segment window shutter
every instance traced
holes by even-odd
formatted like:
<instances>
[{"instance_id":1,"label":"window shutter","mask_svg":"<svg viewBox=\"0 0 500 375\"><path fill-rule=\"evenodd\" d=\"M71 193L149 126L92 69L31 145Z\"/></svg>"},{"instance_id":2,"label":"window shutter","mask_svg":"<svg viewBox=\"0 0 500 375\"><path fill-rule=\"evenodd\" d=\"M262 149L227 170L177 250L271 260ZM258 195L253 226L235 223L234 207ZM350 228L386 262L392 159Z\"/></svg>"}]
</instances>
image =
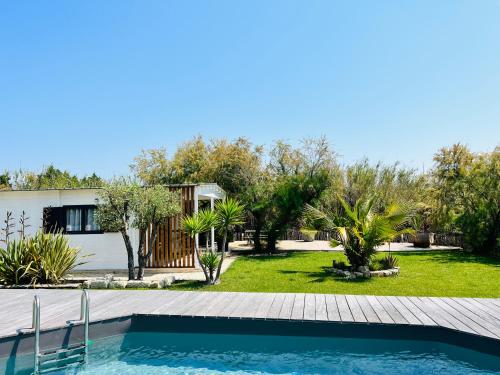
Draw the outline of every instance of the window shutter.
<instances>
[{"instance_id":1,"label":"window shutter","mask_svg":"<svg viewBox=\"0 0 500 375\"><path fill-rule=\"evenodd\" d=\"M60 230L64 231L65 225L65 211L63 207L46 207L43 211L43 229L45 233L51 232L55 232Z\"/></svg>"}]
</instances>

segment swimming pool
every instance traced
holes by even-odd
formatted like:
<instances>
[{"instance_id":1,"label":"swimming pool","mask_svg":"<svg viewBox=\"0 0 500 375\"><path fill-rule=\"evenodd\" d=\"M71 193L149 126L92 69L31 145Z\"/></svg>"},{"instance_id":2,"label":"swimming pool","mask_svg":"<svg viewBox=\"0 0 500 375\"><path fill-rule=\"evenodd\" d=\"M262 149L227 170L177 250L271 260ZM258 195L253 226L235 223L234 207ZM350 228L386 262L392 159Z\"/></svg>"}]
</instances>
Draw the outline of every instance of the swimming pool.
<instances>
[{"instance_id":1,"label":"swimming pool","mask_svg":"<svg viewBox=\"0 0 500 375\"><path fill-rule=\"evenodd\" d=\"M500 371L499 357L451 345L428 341L340 338L322 337L242 335L150 332L133 332L93 341L87 364L79 366L70 366L64 370L51 372L51 375L113 375L214 374L386 374L427 374L431 373L448 374L494 374ZM7 374L26 375L31 373L31 356L23 356L17 359L24 369L18 369Z\"/></svg>"},{"instance_id":2,"label":"swimming pool","mask_svg":"<svg viewBox=\"0 0 500 375\"><path fill-rule=\"evenodd\" d=\"M465 335L440 329L418 329L407 326L391 327L379 325L339 324L312 324L301 322L278 322L237 319L177 318L172 317L134 316L122 322L129 324L121 333L110 336L110 327L116 327L117 322L93 327L91 338L95 337L90 348L88 360L85 365L71 366L63 370L50 372L51 375L108 375L218 374L409 374L496 374L500 373L499 341L477 341L477 336ZM0 359L0 373L11 375L26 375L32 372L33 356L25 352Z\"/></svg>"}]
</instances>

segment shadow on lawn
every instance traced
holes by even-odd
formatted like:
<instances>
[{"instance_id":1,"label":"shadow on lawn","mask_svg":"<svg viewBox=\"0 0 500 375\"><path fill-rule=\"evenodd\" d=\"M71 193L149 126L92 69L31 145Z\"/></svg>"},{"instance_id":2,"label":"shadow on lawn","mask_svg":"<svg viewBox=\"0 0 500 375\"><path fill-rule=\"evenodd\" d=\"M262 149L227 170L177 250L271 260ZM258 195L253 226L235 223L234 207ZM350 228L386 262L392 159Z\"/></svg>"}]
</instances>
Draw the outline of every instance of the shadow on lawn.
<instances>
[{"instance_id":1,"label":"shadow on lawn","mask_svg":"<svg viewBox=\"0 0 500 375\"><path fill-rule=\"evenodd\" d=\"M410 257L413 255L424 255L427 257L421 261L427 262L452 263L474 263L496 267L500 267L500 258L496 257L491 257L478 255L462 251L452 250L454 251L430 251L408 252L393 252L394 255L402 259L409 256Z\"/></svg>"}]
</instances>

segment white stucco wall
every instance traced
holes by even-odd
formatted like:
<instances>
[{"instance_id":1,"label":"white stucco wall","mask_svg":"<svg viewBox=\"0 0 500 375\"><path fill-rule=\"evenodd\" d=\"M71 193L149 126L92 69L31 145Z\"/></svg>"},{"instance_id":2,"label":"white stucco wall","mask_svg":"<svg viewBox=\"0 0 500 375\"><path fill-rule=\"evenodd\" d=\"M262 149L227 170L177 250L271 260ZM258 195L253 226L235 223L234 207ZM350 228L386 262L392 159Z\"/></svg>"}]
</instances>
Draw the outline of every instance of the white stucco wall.
<instances>
[{"instance_id":1,"label":"white stucco wall","mask_svg":"<svg viewBox=\"0 0 500 375\"><path fill-rule=\"evenodd\" d=\"M16 191L0 191L0 220L2 227L6 216L6 211L12 211L15 225L13 238L17 238L19 227L19 219L23 210L29 218L28 223L30 227L26 229L27 234L33 234L43 226L43 207L58 207L69 205L91 205L96 203L97 189L78 189L73 190ZM127 258L124 243L120 233L103 233L101 234L81 234L67 235L71 245L81 249L80 254L84 255L93 254L82 259L87 264L77 267L81 269L127 269ZM138 239L138 231L132 230L130 234L135 249ZM0 246L5 245L1 242Z\"/></svg>"}]
</instances>

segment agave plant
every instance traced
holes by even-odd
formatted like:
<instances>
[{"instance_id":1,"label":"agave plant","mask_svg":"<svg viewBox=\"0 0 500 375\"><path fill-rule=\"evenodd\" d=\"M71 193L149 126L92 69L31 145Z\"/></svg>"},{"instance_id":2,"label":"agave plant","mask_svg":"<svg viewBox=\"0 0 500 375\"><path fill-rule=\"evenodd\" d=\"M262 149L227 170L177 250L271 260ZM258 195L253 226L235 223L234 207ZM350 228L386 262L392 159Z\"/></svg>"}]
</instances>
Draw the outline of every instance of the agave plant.
<instances>
[{"instance_id":1,"label":"agave plant","mask_svg":"<svg viewBox=\"0 0 500 375\"><path fill-rule=\"evenodd\" d=\"M362 266L369 266L373 255L376 251L376 247L404 233L414 233L413 229L408 227L411 217L411 210L405 207L393 203L382 213L375 212L373 207L374 197L367 199L359 199L352 208L340 195L338 198L343 208L345 215L341 216L325 213L311 206L306 206L305 213L309 219L314 221L325 230L331 231L335 237L331 240L331 247L342 245L350 264L355 268Z\"/></svg>"}]
</instances>

